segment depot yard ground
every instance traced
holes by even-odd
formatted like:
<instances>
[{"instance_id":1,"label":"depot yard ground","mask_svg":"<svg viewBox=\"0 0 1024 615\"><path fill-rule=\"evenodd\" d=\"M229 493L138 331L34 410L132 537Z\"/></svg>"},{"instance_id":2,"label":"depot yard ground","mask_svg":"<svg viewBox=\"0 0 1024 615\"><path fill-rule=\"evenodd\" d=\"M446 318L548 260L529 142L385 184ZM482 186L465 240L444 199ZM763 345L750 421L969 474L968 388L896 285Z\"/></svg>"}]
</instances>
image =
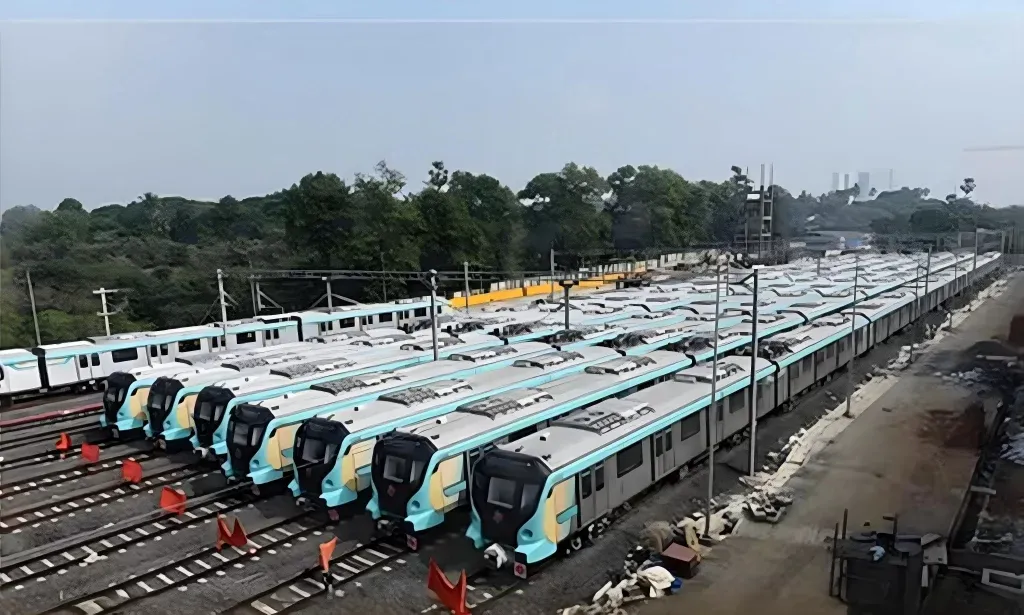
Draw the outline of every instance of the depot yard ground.
<instances>
[{"instance_id":1,"label":"depot yard ground","mask_svg":"<svg viewBox=\"0 0 1024 615\"><path fill-rule=\"evenodd\" d=\"M944 430L957 428L955 417L969 401L965 393L932 375L952 369L964 350L977 340L1005 334L1011 316L1024 304L1024 282L1018 276L1001 297L991 299L901 377L885 395L865 409L848 430L795 476L797 497L786 518L776 527L742 523L736 533L707 555L698 578L686 583L680 595L641 605L640 613L732 613L756 606L759 613L827 613L840 607L827 598L828 553L824 539L847 506L852 520L880 521L881 515L899 511L912 528L911 508L932 511L935 528L947 517L945 535L973 468L972 456L959 448L946 452ZM518 589L478 609L480 613L535 614L586 601L607 579L609 571L620 569L624 555L636 545L645 522L678 518L702 509L708 471L702 466L678 482L648 495L591 547L553 563ZM318 597L304 604L301 613L355 612L400 614L437 610L424 588L429 558L434 558L454 577L460 569L477 570L482 559L462 535L467 520L459 519L430 539L422 552L404 556L345 585L342 597ZM160 541L150 540L115 557L28 584L18 592L4 589L0 606L5 613L36 613L77 595L88 594L213 544L216 525L210 520ZM316 564L316 545L326 536L298 541L199 582L157 594L119 609L123 613L210 613L224 611ZM846 377L839 377L803 397L790 412L763 421L758 431L759 465L801 428L816 422L845 395ZM47 525L45 538L69 536L154 509L159 490L142 490L122 505L96 507L88 518L83 514ZM737 479L745 472L747 447L743 444L716 455L716 493L718 497L743 491ZM287 495L240 508L238 515L250 532L298 513ZM898 354L900 345L909 343L914 331L907 331L857 361L855 381ZM334 526L341 552L369 538L373 523L366 514ZM935 464L939 453L951 455L943 467Z\"/></svg>"}]
</instances>

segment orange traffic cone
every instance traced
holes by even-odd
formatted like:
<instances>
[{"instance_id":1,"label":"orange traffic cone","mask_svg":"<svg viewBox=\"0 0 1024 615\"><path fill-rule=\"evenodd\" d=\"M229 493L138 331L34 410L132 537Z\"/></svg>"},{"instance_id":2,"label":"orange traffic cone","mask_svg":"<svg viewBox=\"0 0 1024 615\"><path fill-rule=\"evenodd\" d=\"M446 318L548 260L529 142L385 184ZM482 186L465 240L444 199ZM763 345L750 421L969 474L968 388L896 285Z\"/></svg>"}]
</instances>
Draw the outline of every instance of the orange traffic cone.
<instances>
[{"instance_id":1,"label":"orange traffic cone","mask_svg":"<svg viewBox=\"0 0 1024 615\"><path fill-rule=\"evenodd\" d=\"M229 531L226 519L223 515L218 515L217 520L217 534L216 547L218 551L225 545L241 548L249 542L244 528L236 516L233 529Z\"/></svg>"},{"instance_id":2,"label":"orange traffic cone","mask_svg":"<svg viewBox=\"0 0 1024 615\"><path fill-rule=\"evenodd\" d=\"M138 484L137 483L141 482L143 475L143 470L141 464L133 458L129 458L122 463L121 471L122 481Z\"/></svg>"},{"instance_id":3,"label":"orange traffic cone","mask_svg":"<svg viewBox=\"0 0 1024 615\"><path fill-rule=\"evenodd\" d=\"M427 588L434 593L438 600L455 615L469 615L470 613L466 605L467 577L464 569L457 583L453 585L444 573L437 565L435 561L431 558L429 565Z\"/></svg>"},{"instance_id":4,"label":"orange traffic cone","mask_svg":"<svg viewBox=\"0 0 1024 615\"><path fill-rule=\"evenodd\" d=\"M187 497L184 492L165 486L161 493L159 504L162 509L169 513L181 515L185 512Z\"/></svg>"},{"instance_id":5,"label":"orange traffic cone","mask_svg":"<svg viewBox=\"0 0 1024 615\"><path fill-rule=\"evenodd\" d=\"M59 435L59 439L56 444L56 450L64 453L70 450L72 446L71 438L67 433L63 432Z\"/></svg>"},{"instance_id":6,"label":"orange traffic cone","mask_svg":"<svg viewBox=\"0 0 1024 615\"><path fill-rule=\"evenodd\" d=\"M81 456L86 462L95 463L99 461L100 455L100 450L97 444L83 443L81 446Z\"/></svg>"}]
</instances>

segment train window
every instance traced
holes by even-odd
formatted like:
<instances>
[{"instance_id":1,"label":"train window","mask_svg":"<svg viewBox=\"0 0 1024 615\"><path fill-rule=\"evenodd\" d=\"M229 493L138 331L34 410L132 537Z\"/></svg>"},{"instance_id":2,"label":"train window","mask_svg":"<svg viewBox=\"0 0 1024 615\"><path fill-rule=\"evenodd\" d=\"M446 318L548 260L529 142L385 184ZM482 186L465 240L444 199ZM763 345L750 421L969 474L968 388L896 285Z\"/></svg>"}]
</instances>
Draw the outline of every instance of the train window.
<instances>
[{"instance_id":1,"label":"train window","mask_svg":"<svg viewBox=\"0 0 1024 615\"><path fill-rule=\"evenodd\" d=\"M580 477L581 489L581 499L586 499L592 495L592 479L590 471L588 470L581 473Z\"/></svg>"},{"instance_id":2,"label":"train window","mask_svg":"<svg viewBox=\"0 0 1024 615\"><path fill-rule=\"evenodd\" d=\"M598 492L604 489L605 483L605 471L603 463L595 467L594 470L595 487Z\"/></svg>"},{"instance_id":3,"label":"train window","mask_svg":"<svg viewBox=\"0 0 1024 615\"><path fill-rule=\"evenodd\" d=\"M426 317L427 315L427 308L419 308L414 310L414 313L415 317Z\"/></svg>"},{"instance_id":4,"label":"train window","mask_svg":"<svg viewBox=\"0 0 1024 615\"><path fill-rule=\"evenodd\" d=\"M660 457L663 453L663 441L662 435L660 433L654 436L655 450L655 456Z\"/></svg>"},{"instance_id":5,"label":"train window","mask_svg":"<svg viewBox=\"0 0 1024 615\"><path fill-rule=\"evenodd\" d=\"M845 340L839 340L837 343L837 351L841 353L845 350Z\"/></svg>"},{"instance_id":6,"label":"train window","mask_svg":"<svg viewBox=\"0 0 1024 615\"><path fill-rule=\"evenodd\" d=\"M404 458L391 455L387 455L385 461L383 475L385 479L399 483L405 483L408 472L408 460Z\"/></svg>"},{"instance_id":7,"label":"train window","mask_svg":"<svg viewBox=\"0 0 1024 615\"><path fill-rule=\"evenodd\" d=\"M360 318L361 324L364 326L370 325L372 322L372 317L369 317L365 316Z\"/></svg>"},{"instance_id":8,"label":"train window","mask_svg":"<svg viewBox=\"0 0 1024 615\"><path fill-rule=\"evenodd\" d=\"M160 352L161 356L167 356L169 351L168 346L167 344L161 344L160 347Z\"/></svg>"},{"instance_id":9,"label":"train window","mask_svg":"<svg viewBox=\"0 0 1024 615\"><path fill-rule=\"evenodd\" d=\"M796 378L800 376L800 363L795 363L790 366L790 373L791 377Z\"/></svg>"},{"instance_id":10,"label":"train window","mask_svg":"<svg viewBox=\"0 0 1024 615\"><path fill-rule=\"evenodd\" d=\"M437 314L441 314L442 312L442 308L439 306L437 306L436 311Z\"/></svg>"},{"instance_id":11,"label":"train window","mask_svg":"<svg viewBox=\"0 0 1024 615\"><path fill-rule=\"evenodd\" d=\"M520 501L521 510L533 510L538 502L541 489L541 485L533 484L524 484Z\"/></svg>"},{"instance_id":12,"label":"train window","mask_svg":"<svg viewBox=\"0 0 1024 615\"><path fill-rule=\"evenodd\" d=\"M150 346L150 357L156 358L158 355L158 349L156 345L152 345L154 346Z\"/></svg>"},{"instance_id":13,"label":"train window","mask_svg":"<svg viewBox=\"0 0 1024 615\"><path fill-rule=\"evenodd\" d=\"M825 350L825 356L826 358L830 358L834 357L835 353L835 348L833 345L829 345Z\"/></svg>"},{"instance_id":14,"label":"train window","mask_svg":"<svg viewBox=\"0 0 1024 615\"><path fill-rule=\"evenodd\" d=\"M129 348L125 349L115 350L111 352L112 361L116 363L121 362L133 361L138 359L138 353L137 348Z\"/></svg>"},{"instance_id":15,"label":"train window","mask_svg":"<svg viewBox=\"0 0 1024 615\"><path fill-rule=\"evenodd\" d=\"M327 325L327 330L333 331L334 329L334 322L328 322Z\"/></svg>"},{"instance_id":16,"label":"train window","mask_svg":"<svg viewBox=\"0 0 1024 615\"><path fill-rule=\"evenodd\" d=\"M273 339L275 339L275 340L280 338L280 330L278 329L274 329L273 332Z\"/></svg>"},{"instance_id":17,"label":"train window","mask_svg":"<svg viewBox=\"0 0 1024 615\"><path fill-rule=\"evenodd\" d=\"M809 357L804 358L802 364L802 368L809 371L812 367L812 360L813 360L811 356L807 356Z\"/></svg>"},{"instance_id":18,"label":"train window","mask_svg":"<svg viewBox=\"0 0 1024 615\"><path fill-rule=\"evenodd\" d=\"M270 330L264 330L264 339L266 340L270 340L271 338L271 334Z\"/></svg>"},{"instance_id":19,"label":"train window","mask_svg":"<svg viewBox=\"0 0 1024 615\"><path fill-rule=\"evenodd\" d=\"M4 377L4 371L1 365L0 368L0 381L3 381Z\"/></svg>"},{"instance_id":20,"label":"train window","mask_svg":"<svg viewBox=\"0 0 1024 615\"><path fill-rule=\"evenodd\" d=\"M95 367L100 365L100 361L99 354L97 353L93 353L90 358L91 360L91 364L94 368Z\"/></svg>"},{"instance_id":21,"label":"train window","mask_svg":"<svg viewBox=\"0 0 1024 615\"><path fill-rule=\"evenodd\" d=\"M88 368L88 357L85 355L79 355L78 359L78 363L80 368Z\"/></svg>"},{"instance_id":22,"label":"train window","mask_svg":"<svg viewBox=\"0 0 1024 615\"><path fill-rule=\"evenodd\" d=\"M405 319L409 319L410 315L410 313L408 310L401 312L401 318Z\"/></svg>"},{"instance_id":23,"label":"train window","mask_svg":"<svg viewBox=\"0 0 1024 615\"><path fill-rule=\"evenodd\" d=\"M639 442L619 452L616 457L617 475L620 478L639 467L643 464L643 452L642 443Z\"/></svg>"},{"instance_id":24,"label":"train window","mask_svg":"<svg viewBox=\"0 0 1024 615\"><path fill-rule=\"evenodd\" d=\"M197 339L192 340L184 340L178 342L178 352L193 352L201 350L201 342Z\"/></svg>"},{"instance_id":25,"label":"train window","mask_svg":"<svg viewBox=\"0 0 1024 615\"><path fill-rule=\"evenodd\" d=\"M699 434L701 428L700 425L700 413L696 413L680 421L681 441L684 441Z\"/></svg>"},{"instance_id":26,"label":"train window","mask_svg":"<svg viewBox=\"0 0 1024 615\"><path fill-rule=\"evenodd\" d=\"M720 399L716 406L717 409L716 414L716 421L722 421L724 417L722 404Z\"/></svg>"},{"instance_id":27,"label":"train window","mask_svg":"<svg viewBox=\"0 0 1024 615\"><path fill-rule=\"evenodd\" d=\"M392 322L393 320L393 314L391 313L382 313L380 314L379 315L379 322Z\"/></svg>"},{"instance_id":28,"label":"train window","mask_svg":"<svg viewBox=\"0 0 1024 615\"><path fill-rule=\"evenodd\" d=\"M255 332L247 332L243 333L236 334L236 344L243 344L252 343L256 341L256 336Z\"/></svg>"},{"instance_id":29,"label":"train window","mask_svg":"<svg viewBox=\"0 0 1024 615\"><path fill-rule=\"evenodd\" d=\"M673 446L672 439L672 433L670 428L664 432L664 446L666 452L672 450Z\"/></svg>"},{"instance_id":30,"label":"train window","mask_svg":"<svg viewBox=\"0 0 1024 615\"><path fill-rule=\"evenodd\" d=\"M219 346L219 338L215 336L215 337L211 338L211 348L216 350Z\"/></svg>"},{"instance_id":31,"label":"train window","mask_svg":"<svg viewBox=\"0 0 1024 615\"><path fill-rule=\"evenodd\" d=\"M355 326L355 318L344 318L338 321L339 329L350 328Z\"/></svg>"},{"instance_id":32,"label":"train window","mask_svg":"<svg viewBox=\"0 0 1024 615\"><path fill-rule=\"evenodd\" d=\"M489 481L487 499L487 503L507 509L512 509L515 505L516 483L512 480L500 477L492 476Z\"/></svg>"},{"instance_id":33,"label":"train window","mask_svg":"<svg viewBox=\"0 0 1024 615\"><path fill-rule=\"evenodd\" d=\"M325 323L319 323L318 326L318 330L321 334L322 333L326 332L327 328Z\"/></svg>"},{"instance_id":34,"label":"train window","mask_svg":"<svg viewBox=\"0 0 1024 615\"><path fill-rule=\"evenodd\" d=\"M746 398L746 392L741 390L729 397L729 408L730 414L737 412L745 408Z\"/></svg>"}]
</instances>

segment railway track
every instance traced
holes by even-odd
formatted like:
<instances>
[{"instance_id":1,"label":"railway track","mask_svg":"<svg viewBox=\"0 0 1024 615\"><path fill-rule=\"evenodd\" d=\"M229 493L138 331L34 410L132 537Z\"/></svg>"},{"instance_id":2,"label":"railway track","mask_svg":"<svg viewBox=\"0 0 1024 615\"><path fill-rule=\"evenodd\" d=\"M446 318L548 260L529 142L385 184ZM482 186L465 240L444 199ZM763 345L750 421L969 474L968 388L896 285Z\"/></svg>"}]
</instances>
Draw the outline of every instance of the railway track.
<instances>
[{"instance_id":1,"label":"railway track","mask_svg":"<svg viewBox=\"0 0 1024 615\"><path fill-rule=\"evenodd\" d=\"M33 503L20 507L4 506L0 515L0 534L20 532L24 526L31 524L34 528L47 519L55 523L62 516L73 516L79 511L90 513L93 506L104 506L123 500L129 496L192 479L197 479L214 474L215 470L193 467L185 465L166 468L161 471L151 472L146 479L137 484L127 483L120 481L86 488L70 494L62 498ZM19 493L32 493L32 491L23 490Z\"/></svg>"},{"instance_id":2,"label":"railway track","mask_svg":"<svg viewBox=\"0 0 1024 615\"><path fill-rule=\"evenodd\" d=\"M61 574L60 570L105 557L114 552L124 553L129 545L140 545L147 540L159 540L162 536L200 525L220 514L241 508L260 499L238 485L221 491L197 498L190 504L191 508L181 515L174 515L161 510L156 510L129 521L32 549L4 557L0 572L0 587L8 587L14 583L14 590L23 589L22 583L31 579L44 578L49 574Z\"/></svg>"},{"instance_id":3,"label":"railway track","mask_svg":"<svg viewBox=\"0 0 1024 615\"><path fill-rule=\"evenodd\" d=\"M102 458L99 462L83 466L65 467L19 479L11 480L5 480L0 495L28 487L34 489L33 483L45 485L71 480L64 475L76 478L92 475L107 470L129 458L133 458L140 462L156 458L160 452L155 450L130 450L122 453ZM19 459L17 464L12 466L0 465L0 472L9 472L13 470L36 466L44 467L56 462L73 460L80 456L80 451L69 451L63 460L57 455L44 454L28 459ZM116 443L110 443L105 447L101 446L101 452Z\"/></svg>"},{"instance_id":4,"label":"railway track","mask_svg":"<svg viewBox=\"0 0 1024 615\"><path fill-rule=\"evenodd\" d=\"M25 431L45 425L59 424L81 418L90 417L96 419L102 412L102 407L99 403L94 406L90 405L87 409L71 409L40 413L40 418L31 415L14 419L0 421L0 427L6 433Z\"/></svg>"},{"instance_id":5,"label":"railway track","mask_svg":"<svg viewBox=\"0 0 1024 615\"><path fill-rule=\"evenodd\" d=\"M235 615L249 614L270 615L292 611L318 596L325 594L329 589L323 584L324 576L321 568L311 568L270 589L228 609L224 613ZM382 566L408 552L403 539L391 536L355 548L331 558L330 571L332 579L332 589L336 590L347 583Z\"/></svg>"},{"instance_id":6,"label":"railway track","mask_svg":"<svg viewBox=\"0 0 1024 615\"><path fill-rule=\"evenodd\" d=\"M226 546L220 552L214 547L203 548L185 557L148 571L89 595L72 599L44 612L50 614L96 615L100 613L119 611L127 605L174 588L184 587L194 582L203 582L206 577L217 574L265 551L273 555L278 544L290 545L290 541L306 539L309 535L322 534L327 522L310 513L301 513L290 518L278 521L249 534L249 543L243 548Z\"/></svg>"},{"instance_id":7,"label":"railway track","mask_svg":"<svg viewBox=\"0 0 1024 615\"><path fill-rule=\"evenodd\" d=\"M36 444L41 444L51 442L55 442L63 432L70 436L86 433L90 431L100 429L94 422L89 421L77 426L56 429L18 436L9 437L6 429L4 429L0 438L0 452L2 452Z\"/></svg>"}]
</instances>

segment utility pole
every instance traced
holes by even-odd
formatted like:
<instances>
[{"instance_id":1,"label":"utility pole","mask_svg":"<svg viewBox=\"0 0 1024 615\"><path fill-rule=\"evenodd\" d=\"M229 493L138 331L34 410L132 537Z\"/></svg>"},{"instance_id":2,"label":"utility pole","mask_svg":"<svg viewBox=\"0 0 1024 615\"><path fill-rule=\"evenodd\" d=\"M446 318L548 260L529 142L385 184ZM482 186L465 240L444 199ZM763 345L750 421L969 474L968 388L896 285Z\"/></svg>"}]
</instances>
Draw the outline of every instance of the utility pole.
<instances>
[{"instance_id":1,"label":"utility pole","mask_svg":"<svg viewBox=\"0 0 1024 615\"><path fill-rule=\"evenodd\" d=\"M466 313L469 314L470 302L469 303L470 296L469 262L465 260L463 264L464 268L464 281L465 303Z\"/></svg>"},{"instance_id":2,"label":"utility pole","mask_svg":"<svg viewBox=\"0 0 1024 615\"><path fill-rule=\"evenodd\" d=\"M387 303L387 286L386 281L387 277L383 252L380 252L381 266L381 278L383 301Z\"/></svg>"},{"instance_id":3,"label":"utility pole","mask_svg":"<svg viewBox=\"0 0 1024 615\"><path fill-rule=\"evenodd\" d=\"M852 298L851 334L851 356L847 374L848 386L845 415L848 418L853 418L852 409L852 399L854 383L853 379L854 375L855 361L857 355L856 332L856 313L859 272L859 265L860 251L855 252L855 272L854 285Z\"/></svg>"},{"instance_id":4,"label":"utility pole","mask_svg":"<svg viewBox=\"0 0 1024 615\"><path fill-rule=\"evenodd\" d=\"M325 282L326 286L326 293L328 312L333 311L333 298L331 278L327 277L322 277L321 280Z\"/></svg>"},{"instance_id":5,"label":"utility pole","mask_svg":"<svg viewBox=\"0 0 1024 615\"><path fill-rule=\"evenodd\" d=\"M438 345L437 318L436 307L437 279L437 271L433 269L428 272L429 278L430 296L431 328L433 356L433 361L437 362L439 358Z\"/></svg>"},{"instance_id":6,"label":"utility pole","mask_svg":"<svg viewBox=\"0 0 1024 615\"><path fill-rule=\"evenodd\" d=\"M119 292L119 289L106 289L102 287L98 290L91 291L94 295L99 294L101 297L102 312L97 313L97 315L102 316L104 320L106 335L110 336L111 334L109 322L109 315L111 315L115 312L108 312L107 303L107 295Z\"/></svg>"},{"instance_id":7,"label":"utility pole","mask_svg":"<svg viewBox=\"0 0 1024 615\"><path fill-rule=\"evenodd\" d=\"M228 320L227 315L227 305L225 299L225 293L223 281L223 273L222 269L217 269L218 293L221 312L221 325L223 333L225 347L226 347L227 335L227 324Z\"/></svg>"},{"instance_id":8,"label":"utility pole","mask_svg":"<svg viewBox=\"0 0 1024 615\"><path fill-rule=\"evenodd\" d=\"M36 304L35 302L33 285L31 279L30 271L26 269L26 278L33 319L37 346L41 346L41 342L40 329L37 314ZM109 326L108 328L108 336L109 334ZM104 307L104 313L106 310Z\"/></svg>"},{"instance_id":9,"label":"utility pole","mask_svg":"<svg viewBox=\"0 0 1024 615\"><path fill-rule=\"evenodd\" d=\"M749 476L753 477L756 471L756 438L757 416L757 396L756 392L757 382L756 374L757 370L758 344L758 307L759 271L762 265L755 265L753 276L753 316L751 348L750 399L750 410L749 463L748 470Z\"/></svg>"},{"instance_id":10,"label":"utility pole","mask_svg":"<svg viewBox=\"0 0 1024 615\"><path fill-rule=\"evenodd\" d=\"M705 509L705 526L704 533L706 537L710 534L710 524L712 509L712 501L714 494L714 454L717 436L717 384L718 362L720 310L721 286L721 257L716 260L716 287L714 331L712 366L711 398L707 415L709 472L707 490L707 499Z\"/></svg>"},{"instance_id":11,"label":"utility pole","mask_svg":"<svg viewBox=\"0 0 1024 615\"><path fill-rule=\"evenodd\" d=\"M915 280L914 284L915 308L915 323L914 330L915 334L911 341L909 353L909 362L913 364L914 356L914 347L916 340L916 334L919 330L921 325L921 306L919 292L921 273L922 266L919 259L915 258ZM929 254L930 256L930 247Z\"/></svg>"}]
</instances>

